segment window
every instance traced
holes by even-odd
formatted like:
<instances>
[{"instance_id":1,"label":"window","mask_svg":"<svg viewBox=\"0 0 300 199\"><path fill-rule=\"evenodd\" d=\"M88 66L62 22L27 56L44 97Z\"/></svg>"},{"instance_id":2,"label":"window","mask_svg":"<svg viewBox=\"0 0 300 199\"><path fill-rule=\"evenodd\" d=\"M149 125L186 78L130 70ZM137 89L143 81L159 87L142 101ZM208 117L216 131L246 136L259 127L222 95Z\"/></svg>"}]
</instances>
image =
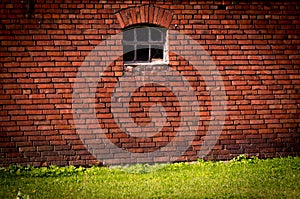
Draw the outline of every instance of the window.
<instances>
[{"instance_id":1,"label":"window","mask_svg":"<svg viewBox=\"0 0 300 199\"><path fill-rule=\"evenodd\" d=\"M142 27L133 27L126 29L123 33L123 59L125 63L156 63L167 62L166 52L167 48L166 43L166 29L158 27L146 26Z\"/></svg>"}]
</instances>

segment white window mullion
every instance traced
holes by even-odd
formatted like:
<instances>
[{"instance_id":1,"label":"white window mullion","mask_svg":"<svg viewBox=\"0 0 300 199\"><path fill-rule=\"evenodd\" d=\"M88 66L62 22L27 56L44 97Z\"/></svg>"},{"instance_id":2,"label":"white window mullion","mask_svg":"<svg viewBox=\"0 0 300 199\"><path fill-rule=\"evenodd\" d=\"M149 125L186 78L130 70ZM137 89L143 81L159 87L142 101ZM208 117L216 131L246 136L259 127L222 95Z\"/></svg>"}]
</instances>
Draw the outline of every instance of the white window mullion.
<instances>
[{"instance_id":1,"label":"white window mullion","mask_svg":"<svg viewBox=\"0 0 300 199\"><path fill-rule=\"evenodd\" d=\"M138 45L134 44L134 57L133 61L136 61L137 59L137 46Z\"/></svg>"}]
</instances>

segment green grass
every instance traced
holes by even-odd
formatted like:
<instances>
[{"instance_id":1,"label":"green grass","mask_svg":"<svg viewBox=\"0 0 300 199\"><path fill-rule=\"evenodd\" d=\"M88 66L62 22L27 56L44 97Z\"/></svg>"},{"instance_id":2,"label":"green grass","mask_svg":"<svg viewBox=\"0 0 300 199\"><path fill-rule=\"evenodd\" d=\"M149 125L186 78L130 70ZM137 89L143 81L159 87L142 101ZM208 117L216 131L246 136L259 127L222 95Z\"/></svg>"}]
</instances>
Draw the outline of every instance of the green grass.
<instances>
[{"instance_id":1,"label":"green grass","mask_svg":"<svg viewBox=\"0 0 300 199\"><path fill-rule=\"evenodd\" d=\"M264 160L252 159L247 159L242 156L230 162L209 162L199 161L195 164L181 163L151 166L147 165L137 165L129 167L108 168L104 167L81 168L70 167L56 167L54 166L47 168L19 167L13 166L0 170L0 198L16 198L19 191L19 198L82 198L86 199L97 198L300 198L300 157L277 158Z\"/></svg>"}]
</instances>

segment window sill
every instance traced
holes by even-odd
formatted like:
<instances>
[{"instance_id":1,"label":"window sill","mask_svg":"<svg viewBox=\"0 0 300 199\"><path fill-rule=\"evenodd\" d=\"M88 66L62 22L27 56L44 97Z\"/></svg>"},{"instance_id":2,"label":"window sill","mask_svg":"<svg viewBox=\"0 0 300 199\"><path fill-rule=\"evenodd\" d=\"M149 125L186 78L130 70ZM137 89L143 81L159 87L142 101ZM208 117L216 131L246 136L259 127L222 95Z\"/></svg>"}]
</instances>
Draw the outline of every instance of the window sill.
<instances>
[{"instance_id":1,"label":"window sill","mask_svg":"<svg viewBox=\"0 0 300 199\"><path fill-rule=\"evenodd\" d=\"M144 62L124 63L124 70L127 72L132 72L133 70L138 71L151 71L155 70L159 71L163 70L164 72L169 66L170 65L166 62L162 61L156 61L154 62Z\"/></svg>"}]
</instances>

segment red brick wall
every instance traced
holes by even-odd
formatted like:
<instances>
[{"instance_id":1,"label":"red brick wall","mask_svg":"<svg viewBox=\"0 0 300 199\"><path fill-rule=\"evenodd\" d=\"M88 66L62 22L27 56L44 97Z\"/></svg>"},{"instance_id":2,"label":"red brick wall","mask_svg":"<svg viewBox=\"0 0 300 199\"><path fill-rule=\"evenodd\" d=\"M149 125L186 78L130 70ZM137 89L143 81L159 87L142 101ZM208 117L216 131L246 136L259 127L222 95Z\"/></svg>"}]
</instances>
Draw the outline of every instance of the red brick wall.
<instances>
[{"instance_id":1,"label":"red brick wall","mask_svg":"<svg viewBox=\"0 0 300 199\"><path fill-rule=\"evenodd\" d=\"M77 165L98 164L97 160L86 148L76 131L76 126L73 119L72 102L73 87L78 70L88 54L100 43L111 35L120 33L126 25L139 23L134 21L128 22L122 19L122 12L127 12L129 7L137 7L134 13L143 16L148 10L141 11L139 6L160 10L173 17L170 22L163 20L157 24L168 26L172 30L177 30L195 40L208 52L222 76L225 88L227 104L226 118L223 130L214 148L205 158L210 159L229 159L240 154L258 155L262 158L300 154L300 124L300 4L295 1L226 1L140 1L93 1L55 0L51 1L37 0L32 4L34 9L28 9L27 1L3 0L0 6L0 81L0 165L17 164L30 164L38 166L51 164L62 165L72 164ZM150 85L141 88L134 93L130 107L131 117L139 124L150 122L146 109L159 100L165 107L171 125L165 127L161 134L151 140L137 140L128 138L118 127L110 111L110 101L114 88L124 72L122 61L118 60L106 71L97 88L97 116L108 137L117 145L133 152L152 151L170 142L180 119L175 97L170 90L156 85ZM210 115L211 100L202 78L187 61L170 55L170 66L180 72L191 84L199 100L201 120L196 137L192 145L179 160L195 160L210 121L214 119ZM140 22L151 22L150 18L146 19ZM141 107L146 107L143 113Z\"/></svg>"}]
</instances>

